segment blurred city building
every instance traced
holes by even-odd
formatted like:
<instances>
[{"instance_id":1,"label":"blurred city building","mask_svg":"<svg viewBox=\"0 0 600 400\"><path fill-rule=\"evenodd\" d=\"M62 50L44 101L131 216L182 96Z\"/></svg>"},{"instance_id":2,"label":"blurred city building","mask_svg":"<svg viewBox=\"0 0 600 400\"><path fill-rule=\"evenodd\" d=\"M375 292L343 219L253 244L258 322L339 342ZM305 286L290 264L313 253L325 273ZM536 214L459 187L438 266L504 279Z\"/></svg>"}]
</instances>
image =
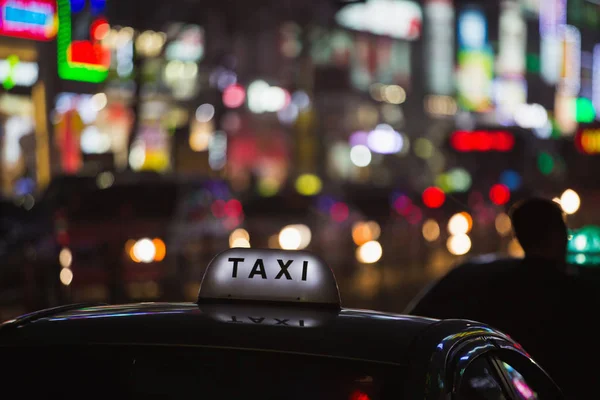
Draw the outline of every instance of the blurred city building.
<instances>
[{"instance_id":1,"label":"blurred city building","mask_svg":"<svg viewBox=\"0 0 600 400\"><path fill-rule=\"evenodd\" d=\"M226 181L233 199L239 199L244 210L222 223L223 234L210 248L253 245L318 251L344 277L339 283L350 302L380 301L385 309L408 299L423 283L440 275L464 255L494 252L522 255L519 244L510 236L511 226L505 209L515 200L533 194L562 199L573 227L596 222L600 217L594 206L600 183L597 177L600 142L600 4L584 0L507 0L497 1L405 0L217 1L33 0L25 2L1 0L5 20L0 35L0 112L2 116L2 193L22 207L32 206L54 177L66 175L102 177L154 172L164 176ZM216 220L224 211L210 203L201 206Z\"/></svg>"}]
</instances>

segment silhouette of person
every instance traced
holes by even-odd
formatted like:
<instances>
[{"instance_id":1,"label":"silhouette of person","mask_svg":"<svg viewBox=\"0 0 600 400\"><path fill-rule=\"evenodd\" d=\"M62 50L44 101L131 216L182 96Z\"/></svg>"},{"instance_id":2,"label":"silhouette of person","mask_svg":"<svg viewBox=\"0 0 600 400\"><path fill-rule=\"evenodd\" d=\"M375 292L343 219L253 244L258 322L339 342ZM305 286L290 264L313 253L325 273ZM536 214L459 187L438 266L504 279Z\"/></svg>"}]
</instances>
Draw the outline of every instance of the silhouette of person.
<instances>
[{"instance_id":1,"label":"silhouette of person","mask_svg":"<svg viewBox=\"0 0 600 400\"><path fill-rule=\"evenodd\" d=\"M510 211L514 234L525 252L524 259L479 258L457 266L439 281L435 283L409 305L405 313L441 319L459 318L483 322L511 336L544 368L563 390L567 398L585 398L585 385L595 382L590 360L585 354L593 346L593 341L585 344L581 340L582 312L593 300L587 287L570 274L566 261L568 233L564 215L559 205L552 201L540 198L532 198L515 204Z\"/></svg>"}]
</instances>

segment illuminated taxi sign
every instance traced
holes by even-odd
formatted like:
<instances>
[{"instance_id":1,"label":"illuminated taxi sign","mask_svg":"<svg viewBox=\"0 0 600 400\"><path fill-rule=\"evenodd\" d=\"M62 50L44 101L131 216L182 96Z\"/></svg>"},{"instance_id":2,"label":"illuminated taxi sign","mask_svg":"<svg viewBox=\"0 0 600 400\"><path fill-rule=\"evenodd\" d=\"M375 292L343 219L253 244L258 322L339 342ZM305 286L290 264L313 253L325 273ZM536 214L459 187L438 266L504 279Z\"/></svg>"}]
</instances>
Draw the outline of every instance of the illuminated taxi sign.
<instances>
[{"instance_id":1,"label":"illuminated taxi sign","mask_svg":"<svg viewBox=\"0 0 600 400\"><path fill-rule=\"evenodd\" d=\"M575 145L577 149L581 152L585 154L600 154L600 128L586 128L578 131L575 137Z\"/></svg>"},{"instance_id":2,"label":"illuminated taxi sign","mask_svg":"<svg viewBox=\"0 0 600 400\"><path fill-rule=\"evenodd\" d=\"M269 250L265 249L248 249L235 248L226 251L216 256L207 267L199 292L198 301L202 302L206 300L236 300L322 304L334 305L339 307L340 301L337 284L332 271L322 260L310 253L302 251Z\"/></svg>"}]
</instances>

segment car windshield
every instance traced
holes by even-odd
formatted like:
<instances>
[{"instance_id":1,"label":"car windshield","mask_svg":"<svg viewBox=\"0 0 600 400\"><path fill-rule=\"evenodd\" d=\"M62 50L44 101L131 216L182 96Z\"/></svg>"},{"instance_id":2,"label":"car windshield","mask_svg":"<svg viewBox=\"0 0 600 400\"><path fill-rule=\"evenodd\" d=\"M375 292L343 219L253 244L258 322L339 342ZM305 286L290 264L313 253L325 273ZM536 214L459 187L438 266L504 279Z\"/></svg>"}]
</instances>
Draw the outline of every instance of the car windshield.
<instances>
[{"instance_id":1,"label":"car windshield","mask_svg":"<svg viewBox=\"0 0 600 400\"><path fill-rule=\"evenodd\" d=\"M264 351L173 346L103 345L89 345L84 347L70 346L35 347L3 349L3 362L14 366L6 379L13 382L26 379L43 388L46 394L63 393L66 388L93 388L95 394L126 396L138 398L181 398L195 394L203 398L232 399L252 398L256 395L263 399L334 399L355 400L396 399L401 398L403 367L364 361L341 359L309 355L278 353Z\"/></svg>"}]
</instances>

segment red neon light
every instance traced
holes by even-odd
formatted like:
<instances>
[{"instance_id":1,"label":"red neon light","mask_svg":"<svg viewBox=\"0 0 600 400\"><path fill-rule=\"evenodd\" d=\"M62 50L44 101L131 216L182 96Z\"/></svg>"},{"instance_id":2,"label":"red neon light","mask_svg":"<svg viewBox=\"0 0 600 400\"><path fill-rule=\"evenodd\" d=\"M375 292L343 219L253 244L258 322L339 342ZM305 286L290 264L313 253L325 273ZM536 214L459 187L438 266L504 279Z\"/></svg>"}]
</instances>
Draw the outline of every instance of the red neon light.
<instances>
[{"instance_id":1,"label":"red neon light","mask_svg":"<svg viewBox=\"0 0 600 400\"><path fill-rule=\"evenodd\" d=\"M509 131L488 131L481 130L477 131L457 131L452 134L450 140L451 146L456 150L462 152L489 152L493 151L502 152L506 152L513 149L515 142L514 136Z\"/></svg>"},{"instance_id":2,"label":"red neon light","mask_svg":"<svg viewBox=\"0 0 600 400\"><path fill-rule=\"evenodd\" d=\"M5 36L9 36L32 40L47 41L52 39L56 36L58 28L57 3L56 0L0 0L0 35Z\"/></svg>"},{"instance_id":3,"label":"red neon light","mask_svg":"<svg viewBox=\"0 0 600 400\"><path fill-rule=\"evenodd\" d=\"M108 69L110 66L110 50L102 45L100 41L94 41L82 40L80 41L73 41L69 47L68 52L68 61L73 64L83 64L95 66L101 66ZM93 37L97 36L105 29L110 29L105 19L99 18L91 24L90 32Z\"/></svg>"}]
</instances>

